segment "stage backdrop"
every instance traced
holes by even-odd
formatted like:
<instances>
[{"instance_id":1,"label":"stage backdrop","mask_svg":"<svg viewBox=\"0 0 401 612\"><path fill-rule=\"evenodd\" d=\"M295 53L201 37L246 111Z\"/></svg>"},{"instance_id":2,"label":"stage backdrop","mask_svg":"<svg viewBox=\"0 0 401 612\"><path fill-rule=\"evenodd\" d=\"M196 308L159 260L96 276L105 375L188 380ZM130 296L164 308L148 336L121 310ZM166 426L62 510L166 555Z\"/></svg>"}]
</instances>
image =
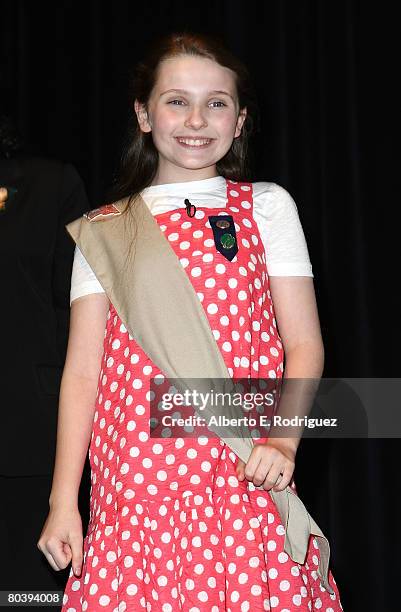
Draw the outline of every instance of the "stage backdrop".
<instances>
[{"instance_id":1,"label":"stage backdrop","mask_svg":"<svg viewBox=\"0 0 401 612\"><path fill-rule=\"evenodd\" d=\"M13 113L30 151L72 162L85 180L92 207L103 201L117 165L129 113L133 112L128 97L129 70L140 57L144 46L155 34L183 29L222 34L229 45L247 63L255 80L261 111L261 128L254 141L254 180L274 181L287 188L295 199L307 239L313 270L326 352L325 377L399 377L400 295L398 286L399 230L394 218L399 199L400 177L399 147L392 146L400 107L393 83L396 78L396 56L399 49L397 23L385 1L370 9L363 1L222 1L198 3L177 1L117 2L59 2L48 5L17 0L1 3L0 45L2 52L0 93L3 110ZM332 566L347 612L394 610L399 603L400 565L399 561L401 500L398 468L399 439L347 440L303 440L298 452L296 479L301 497L332 542Z\"/></svg>"}]
</instances>

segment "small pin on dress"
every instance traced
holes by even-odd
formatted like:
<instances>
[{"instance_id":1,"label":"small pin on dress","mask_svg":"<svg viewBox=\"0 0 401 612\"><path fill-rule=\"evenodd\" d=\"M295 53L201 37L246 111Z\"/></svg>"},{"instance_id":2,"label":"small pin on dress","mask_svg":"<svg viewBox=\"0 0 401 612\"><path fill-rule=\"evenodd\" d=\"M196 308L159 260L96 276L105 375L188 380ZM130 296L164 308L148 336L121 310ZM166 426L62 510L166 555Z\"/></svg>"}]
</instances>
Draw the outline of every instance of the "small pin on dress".
<instances>
[{"instance_id":1,"label":"small pin on dress","mask_svg":"<svg viewBox=\"0 0 401 612\"><path fill-rule=\"evenodd\" d=\"M190 203L189 199L186 198L184 201L186 207L187 215L190 217L194 217L196 212L196 206Z\"/></svg>"}]
</instances>

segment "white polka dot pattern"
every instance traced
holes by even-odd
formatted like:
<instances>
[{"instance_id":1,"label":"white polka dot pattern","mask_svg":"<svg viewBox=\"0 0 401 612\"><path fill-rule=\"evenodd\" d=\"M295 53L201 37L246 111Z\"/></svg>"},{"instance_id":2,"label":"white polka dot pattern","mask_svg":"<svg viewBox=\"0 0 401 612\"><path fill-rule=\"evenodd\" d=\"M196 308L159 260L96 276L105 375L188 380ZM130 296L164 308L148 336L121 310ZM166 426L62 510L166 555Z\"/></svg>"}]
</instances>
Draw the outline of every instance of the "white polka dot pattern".
<instances>
[{"instance_id":1,"label":"white polka dot pattern","mask_svg":"<svg viewBox=\"0 0 401 612\"><path fill-rule=\"evenodd\" d=\"M305 565L295 564L284 551L284 526L269 493L255 488L252 483L238 481L235 474L236 456L221 440L204 436L151 438L149 434L150 377L158 377L162 389L166 378L128 333L112 305L108 316L89 454L91 470L90 522L84 542L84 564L81 578L77 578L70 572L63 599L63 612L108 610L112 612L135 611L244 612L255 610L339 612L342 608L334 577L328 573L335 595L330 595L320 584L318 576L319 551L315 539L311 538ZM163 213L155 217L193 285L203 306L215 338L231 376L238 378L277 378L283 375L283 348L276 324L269 286L264 249L252 213L252 184L227 180L227 206L217 214L233 214L240 250L231 262L216 250L207 212L198 208L190 222L184 212Z\"/></svg>"}]
</instances>

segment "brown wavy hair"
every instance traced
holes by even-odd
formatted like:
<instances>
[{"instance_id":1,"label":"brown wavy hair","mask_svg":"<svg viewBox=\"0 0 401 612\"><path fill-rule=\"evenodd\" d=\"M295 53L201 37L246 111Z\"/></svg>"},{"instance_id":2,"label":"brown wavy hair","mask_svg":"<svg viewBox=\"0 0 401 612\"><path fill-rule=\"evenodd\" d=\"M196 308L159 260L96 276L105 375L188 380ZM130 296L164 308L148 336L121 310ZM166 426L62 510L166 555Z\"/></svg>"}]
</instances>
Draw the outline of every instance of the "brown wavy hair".
<instances>
[{"instance_id":1,"label":"brown wavy hair","mask_svg":"<svg viewBox=\"0 0 401 612\"><path fill-rule=\"evenodd\" d=\"M259 129L259 112L256 96L250 75L245 65L228 50L220 37L186 31L179 33L170 33L159 38L154 41L144 59L137 64L133 73L130 91L130 97L132 101L136 99L147 108L151 93L156 82L158 67L163 60L185 55L204 57L232 70L235 75L236 86L240 109L247 108L247 112L240 135L234 139L230 149L216 165L218 174L232 180L243 181L251 181L250 163L248 146L250 136ZM154 145L151 132L145 133L141 131L135 111L131 113L126 140L118 173L109 194L108 202L128 198L127 209L141 191L152 183L158 169L158 151Z\"/></svg>"}]
</instances>

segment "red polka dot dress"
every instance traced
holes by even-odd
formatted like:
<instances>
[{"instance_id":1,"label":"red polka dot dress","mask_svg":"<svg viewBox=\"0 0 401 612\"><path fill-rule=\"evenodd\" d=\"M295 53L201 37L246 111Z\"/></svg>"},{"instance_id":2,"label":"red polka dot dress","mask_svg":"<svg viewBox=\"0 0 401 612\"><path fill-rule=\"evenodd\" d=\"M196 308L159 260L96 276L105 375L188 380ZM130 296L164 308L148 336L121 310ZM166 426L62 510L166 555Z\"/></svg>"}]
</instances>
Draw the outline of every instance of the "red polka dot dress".
<instances>
[{"instance_id":1,"label":"red polka dot dress","mask_svg":"<svg viewBox=\"0 0 401 612\"><path fill-rule=\"evenodd\" d=\"M255 488L251 482L237 480L235 470L237 456L217 437L154 438L150 436L149 421L150 377L165 378L130 335L111 304L108 316L89 454L91 471L90 521L84 543L84 562L80 578L70 573L63 599L63 612L108 610L112 612L133 611L184 612L241 612L271 610L279 612L308 611L337 612L342 610L337 587L330 571L329 579L334 595L322 588L318 577L319 551L315 538L311 536L305 565L296 564L284 551L285 531L269 492ZM189 277L205 310L212 330L231 376L238 378L274 378L283 376L283 347L277 330L266 265L265 251L253 215L252 184L227 180L227 203L223 209L198 208L194 217L188 217L185 208L154 216ZM221 214L233 216L239 250L231 262L217 250L208 216Z\"/></svg>"}]
</instances>

